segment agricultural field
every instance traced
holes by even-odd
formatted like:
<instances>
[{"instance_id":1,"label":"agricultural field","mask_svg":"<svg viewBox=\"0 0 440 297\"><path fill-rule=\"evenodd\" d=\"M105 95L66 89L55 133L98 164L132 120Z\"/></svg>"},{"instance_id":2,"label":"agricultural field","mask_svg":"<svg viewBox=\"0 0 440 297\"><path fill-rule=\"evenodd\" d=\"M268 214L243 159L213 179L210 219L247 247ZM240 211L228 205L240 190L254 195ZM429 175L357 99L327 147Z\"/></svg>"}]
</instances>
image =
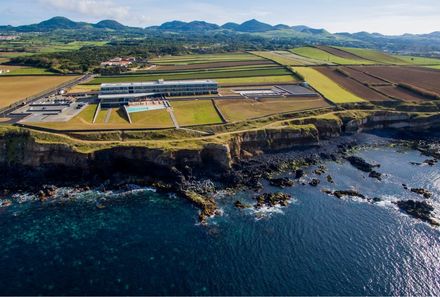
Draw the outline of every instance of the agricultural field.
<instances>
[{"instance_id":1,"label":"agricultural field","mask_svg":"<svg viewBox=\"0 0 440 297\"><path fill-rule=\"evenodd\" d=\"M193 100L189 101L171 101L171 105L172 107L178 123L182 126L204 125L209 124L221 124L222 121L219 115L215 109L213 104L211 100Z\"/></svg>"},{"instance_id":2,"label":"agricultural field","mask_svg":"<svg viewBox=\"0 0 440 297\"><path fill-rule=\"evenodd\" d=\"M370 101L388 101L391 99L387 97L364 85L358 82L351 78L344 75L338 71L336 67L327 67L323 66L314 68L324 75L326 76L343 88L353 94L363 99Z\"/></svg>"},{"instance_id":3,"label":"agricultural field","mask_svg":"<svg viewBox=\"0 0 440 297\"><path fill-rule=\"evenodd\" d=\"M220 86L227 87L225 86L230 86L253 85L259 85L278 84L282 84L293 83L297 82L296 78L291 75L284 75L280 76L261 76L255 77L233 78L228 78L216 79Z\"/></svg>"},{"instance_id":4,"label":"agricultural field","mask_svg":"<svg viewBox=\"0 0 440 297\"><path fill-rule=\"evenodd\" d=\"M367 59L365 59L354 54L350 52L339 49L334 47L328 46L317 46L318 50L319 49L335 56L349 60L359 61L363 63L370 63L372 62Z\"/></svg>"},{"instance_id":5,"label":"agricultural field","mask_svg":"<svg viewBox=\"0 0 440 297\"><path fill-rule=\"evenodd\" d=\"M28 67L18 66L0 65L0 70L6 71L9 70L9 72L7 73L0 74L0 76L9 75L52 75L56 74L47 70L48 69L40 68Z\"/></svg>"},{"instance_id":6,"label":"agricultural field","mask_svg":"<svg viewBox=\"0 0 440 297\"><path fill-rule=\"evenodd\" d=\"M394 83L404 83L416 86L416 87L440 94L440 72L432 69L421 67L399 67L387 66L389 67L381 66L373 67L359 67L363 72L376 76L385 80L390 81Z\"/></svg>"},{"instance_id":7,"label":"agricultural field","mask_svg":"<svg viewBox=\"0 0 440 297\"><path fill-rule=\"evenodd\" d=\"M206 54L198 55L176 56L166 56L150 60L149 62L153 64L160 65L182 65L207 63L222 62L228 62L251 61L257 61L263 59L259 57L248 53L227 53L223 54Z\"/></svg>"},{"instance_id":8,"label":"agricultural field","mask_svg":"<svg viewBox=\"0 0 440 297\"><path fill-rule=\"evenodd\" d=\"M99 91L100 89L100 85L86 85L81 84L77 85L68 90L68 93L77 93L88 92Z\"/></svg>"},{"instance_id":9,"label":"agricultural field","mask_svg":"<svg viewBox=\"0 0 440 297\"><path fill-rule=\"evenodd\" d=\"M383 80L372 76L365 73L360 70L362 69L355 67L357 66L352 66L348 67L338 67L339 71L347 76L363 84L374 85L380 85L389 84L389 82Z\"/></svg>"},{"instance_id":10,"label":"agricultural field","mask_svg":"<svg viewBox=\"0 0 440 297\"><path fill-rule=\"evenodd\" d=\"M131 75L109 76L96 78L90 82L86 83L86 85L94 85L104 83L138 82L156 81L160 79L169 80L182 80L205 79L239 78L246 77L273 76L282 76L291 74L291 72L281 67L277 68L273 67L271 68L260 68L244 70L223 70L213 71L215 70L183 72L151 74L139 75Z\"/></svg>"},{"instance_id":11,"label":"agricultural field","mask_svg":"<svg viewBox=\"0 0 440 297\"><path fill-rule=\"evenodd\" d=\"M252 52L252 54L262 57L266 59L271 60L278 64L288 66L296 66L301 65L299 66L310 65L320 65L324 63L321 61L315 60L303 57L287 51L274 51L270 52L266 51L258 51L256 52Z\"/></svg>"},{"instance_id":12,"label":"agricultural field","mask_svg":"<svg viewBox=\"0 0 440 297\"><path fill-rule=\"evenodd\" d=\"M403 64L407 64L408 62L398 57L381 52L370 49L355 48L343 47L334 47L342 51L348 52L367 60L370 60L376 62L380 64L395 64L399 65Z\"/></svg>"},{"instance_id":13,"label":"agricultural field","mask_svg":"<svg viewBox=\"0 0 440 297\"><path fill-rule=\"evenodd\" d=\"M34 95L62 84L77 78L73 76L0 76L0 108L5 107Z\"/></svg>"},{"instance_id":14,"label":"agricultural field","mask_svg":"<svg viewBox=\"0 0 440 297\"><path fill-rule=\"evenodd\" d=\"M337 56L323 50L317 48L311 47L300 47L302 48L297 48L290 50L295 54L308 58L321 61L325 64L353 65L371 64L375 63L370 61L359 59L350 59Z\"/></svg>"},{"instance_id":15,"label":"agricultural field","mask_svg":"<svg viewBox=\"0 0 440 297\"><path fill-rule=\"evenodd\" d=\"M314 98L284 98L280 99L272 98L267 100L237 99L228 99L216 100L216 104L229 122L235 122L248 120L281 113L301 111L330 107L330 105L321 98L316 99Z\"/></svg>"},{"instance_id":16,"label":"agricultural field","mask_svg":"<svg viewBox=\"0 0 440 297\"><path fill-rule=\"evenodd\" d=\"M396 57L404 61L409 64L421 65L421 66L425 65L429 65L433 66L440 65L440 59L423 57L410 56L406 56L396 55Z\"/></svg>"},{"instance_id":17,"label":"agricultural field","mask_svg":"<svg viewBox=\"0 0 440 297\"><path fill-rule=\"evenodd\" d=\"M408 102L412 102L419 103L427 100L428 99L421 95L402 88L390 85L391 86L378 86L372 87L375 89L383 93L392 98L403 101Z\"/></svg>"},{"instance_id":18,"label":"agricultural field","mask_svg":"<svg viewBox=\"0 0 440 297\"><path fill-rule=\"evenodd\" d=\"M313 69L309 67L294 67L294 70L301 74L311 86L319 92L325 97L329 100L336 104L352 103L365 102L365 100L358 96L346 90L340 86L332 80L317 70Z\"/></svg>"},{"instance_id":19,"label":"agricultural field","mask_svg":"<svg viewBox=\"0 0 440 297\"><path fill-rule=\"evenodd\" d=\"M195 64L173 65L157 65L154 69L158 71L170 71L193 70L201 70L231 67L241 67L252 66L263 67L278 66L278 65L268 60L253 60L249 61L241 61L223 62L219 62L199 63Z\"/></svg>"}]
</instances>

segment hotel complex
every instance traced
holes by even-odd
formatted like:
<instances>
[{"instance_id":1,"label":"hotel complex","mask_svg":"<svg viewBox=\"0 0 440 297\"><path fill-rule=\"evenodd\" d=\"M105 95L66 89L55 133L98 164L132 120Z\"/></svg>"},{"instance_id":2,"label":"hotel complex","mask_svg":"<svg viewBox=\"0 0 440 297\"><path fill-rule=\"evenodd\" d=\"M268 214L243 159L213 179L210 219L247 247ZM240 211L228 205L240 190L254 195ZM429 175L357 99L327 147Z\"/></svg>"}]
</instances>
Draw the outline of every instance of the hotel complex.
<instances>
[{"instance_id":1,"label":"hotel complex","mask_svg":"<svg viewBox=\"0 0 440 297\"><path fill-rule=\"evenodd\" d=\"M102 106L106 107L126 105L130 102L140 101L149 98L168 96L188 96L218 94L218 85L215 81L209 80L177 81L170 81L158 80L160 81L136 83L113 83L115 84L106 83L102 84L99 96Z\"/></svg>"}]
</instances>

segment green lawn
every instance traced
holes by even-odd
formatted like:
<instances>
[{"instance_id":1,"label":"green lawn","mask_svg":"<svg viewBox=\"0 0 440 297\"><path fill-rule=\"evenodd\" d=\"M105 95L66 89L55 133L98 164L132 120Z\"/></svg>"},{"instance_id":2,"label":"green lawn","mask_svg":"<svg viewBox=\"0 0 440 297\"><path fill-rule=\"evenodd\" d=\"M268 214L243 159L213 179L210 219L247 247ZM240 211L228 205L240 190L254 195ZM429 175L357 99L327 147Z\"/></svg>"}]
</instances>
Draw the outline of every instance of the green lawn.
<instances>
[{"instance_id":1,"label":"green lawn","mask_svg":"<svg viewBox=\"0 0 440 297\"><path fill-rule=\"evenodd\" d=\"M213 124L221 124L222 120L215 109L211 100L193 100L189 101L172 101L170 106L172 106L179 125L184 126L200 125Z\"/></svg>"},{"instance_id":2,"label":"green lawn","mask_svg":"<svg viewBox=\"0 0 440 297\"><path fill-rule=\"evenodd\" d=\"M282 68L276 68L274 69L243 70L237 71L206 71L190 72L171 74L132 75L99 77L86 84L89 85L94 85L104 83L136 82L155 81L160 79L169 80L181 80L204 79L238 78L245 77L273 76L286 75L291 72L286 69Z\"/></svg>"},{"instance_id":3,"label":"green lawn","mask_svg":"<svg viewBox=\"0 0 440 297\"><path fill-rule=\"evenodd\" d=\"M374 62L363 60L348 59L336 56L324 51L317 48L309 47L300 47L302 48L297 48L290 50L295 54L308 58L321 61L327 64L354 65L368 64L372 64Z\"/></svg>"},{"instance_id":4,"label":"green lawn","mask_svg":"<svg viewBox=\"0 0 440 297\"><path fill-rule=\"evenodd\" d=\"M294 67L294 70L301 74L311 86L321 93L325 97L329 100L336 104L351 103L362 102L366 102L363 99L349 92L341 87L333 81L326 76L322 74L318 71L312 68L308 67Z\"/></svg>"},{"instance_id":5,"label":"green lawn","mask_svg":"<svg viewBox=\"0 0 440 297\"><path fill-rule=\"evenodd\" d=\"M339 49L353 54L368 60L370 60L383 64L407 64L407 61L406 61L395 56L390 55L385 53L370 49L355 48L343 47L334 47Z\"/></svg>"},{"instance_id":6,"label":"green lawn","mask_svg":"<svg viewBox=\"0 0 440 297\"><path fill-rule=\"evenodd\" d=\"M173 123L169 114L167 110L163 109L161 110L155 110L142 112L132 113L130 115L133 123L131 126L135 128L170 128L174 127Z\"/></svg>"}]
</instances>

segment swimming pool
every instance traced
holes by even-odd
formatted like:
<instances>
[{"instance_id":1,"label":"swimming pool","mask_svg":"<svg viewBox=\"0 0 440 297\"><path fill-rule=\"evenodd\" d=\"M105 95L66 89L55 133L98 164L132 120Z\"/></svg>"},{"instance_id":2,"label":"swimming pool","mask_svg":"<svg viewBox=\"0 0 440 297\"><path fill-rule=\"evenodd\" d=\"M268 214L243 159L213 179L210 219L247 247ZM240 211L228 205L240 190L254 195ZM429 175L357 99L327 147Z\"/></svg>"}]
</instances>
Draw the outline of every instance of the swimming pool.
<instances>
[{"instance_id":1,"label":"swimming pool","mask_svg":"<svg viewBox=\"0 0 440 297\"><path fill-rule=\"evenodd\" d=\"M163 105L159 105L157 106L134 106L126 107L127 112L130 113L142 112L147 111L156 110L165 109L165 106Z\"/></svg>"}]
</instances>

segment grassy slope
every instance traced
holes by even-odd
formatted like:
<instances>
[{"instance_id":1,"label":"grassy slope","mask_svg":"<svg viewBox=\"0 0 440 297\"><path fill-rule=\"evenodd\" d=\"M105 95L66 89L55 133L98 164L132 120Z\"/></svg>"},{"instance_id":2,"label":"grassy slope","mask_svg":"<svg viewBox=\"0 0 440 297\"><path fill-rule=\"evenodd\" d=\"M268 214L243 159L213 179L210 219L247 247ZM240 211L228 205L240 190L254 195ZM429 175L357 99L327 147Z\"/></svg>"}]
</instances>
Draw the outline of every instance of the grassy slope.
<instances>
[{"instance_id":1,"label":"grassy slope","mask_svg":"<svg viewBox=\"0 0 440 297\"><path fill-rule=\"evenodd\" d=\"M290 50L295 54L309 58L322 61L325 63L331 63L343 65L350 65L369 64L373 64L373 62L365 60L360 60L348 59L336 56L319 49L310 47L300 47L302 48L297 48Z\"/></svg>"},{"instance_id":2,"label":"grassy slope","mask_svg":"<svg viewBox=\"0 0 440 297\"><path fill-rule=\"evenodd\" d=\"M171 102L171 106L172 106L179 125L186 126L196 125L213 124L219 124L223 122L214 107L211 100L196 100L194 101L175 101Z\"/></svg>"},{"instance_id":3,"label":"grassy slope","mask_svg":"<svg viewBox=\"0 0 440 297\"><path fill-rule=\"evenodd\" d=\"M363 58L377 62L381 64L407 64L407 62L394 56L381 52L370 49L355 48L343 47L334 47L339 49L353 54Z\"/></svg>"},{"instance_id":4,"label":"grassy slope","mask_svg":"<svg viewBox=\"0 0 440 297\"><path fill-rule=\"evenodd\" d=\"M366 102L363 99L351 93L344 89L324 75L318 71L309 67L294 67L294 70L301 74L311 86L317 90L322 94L329 100L336 104L351 103L362 102Z\"/></svg>"}]
</instances>

